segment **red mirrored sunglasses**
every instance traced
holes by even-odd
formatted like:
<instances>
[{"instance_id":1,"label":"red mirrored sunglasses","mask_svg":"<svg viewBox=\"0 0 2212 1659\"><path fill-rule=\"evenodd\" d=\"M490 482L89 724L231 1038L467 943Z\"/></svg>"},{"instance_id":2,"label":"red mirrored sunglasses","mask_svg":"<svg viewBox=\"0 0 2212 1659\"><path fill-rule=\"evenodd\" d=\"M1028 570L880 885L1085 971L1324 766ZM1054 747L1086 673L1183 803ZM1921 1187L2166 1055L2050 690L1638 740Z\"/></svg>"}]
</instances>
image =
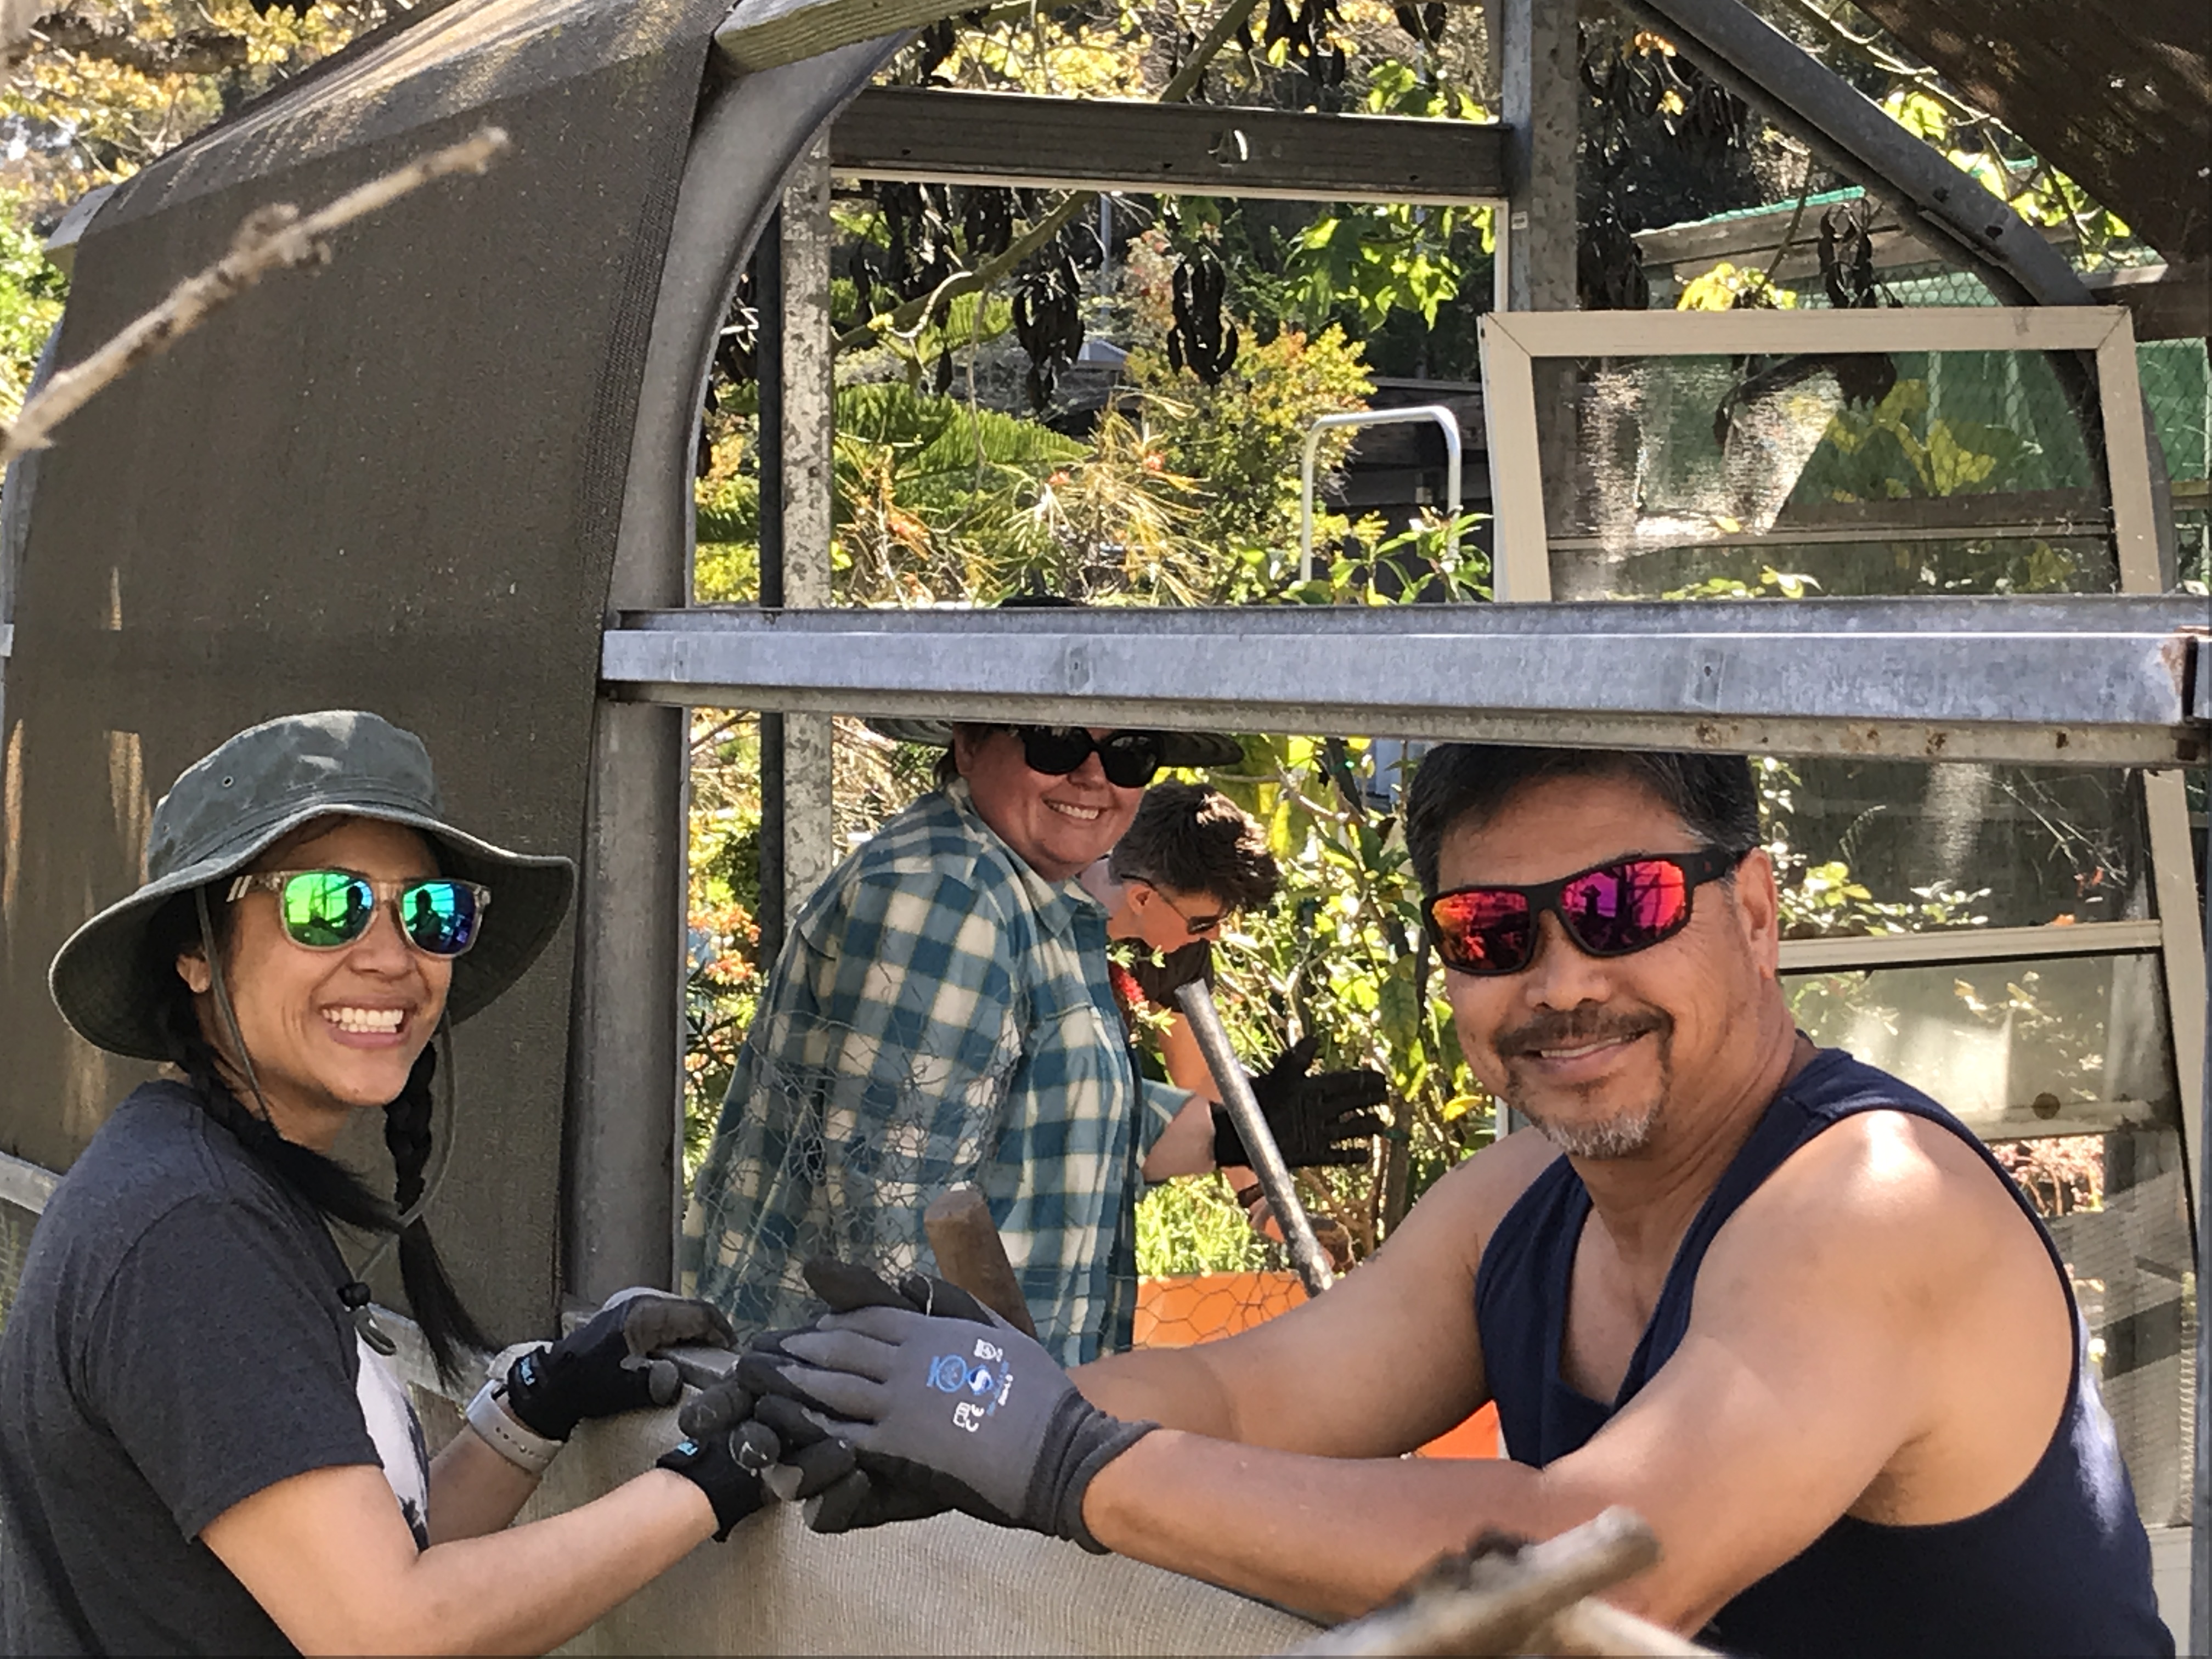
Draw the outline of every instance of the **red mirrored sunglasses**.
<instances>
[{"instance_id":1,"label":"red mirrored sunglasses","mask_svg":"<svg viewBox=\"0 0 2212 1659\"><path fill-rule=\"evenodd\" d=\"M1534 957L1539 917L1547 912L1557 916L1568 937L1583 952L1597 958L1625 956L1650 948L1680 931L1691 919L1693 889L1731 872L1748 852L1713 849L1694 854L1642 855L1609 862L1550 882L1525 886L1477 885L1447 890L1428 900L1422 911L1427 933L1445 966L1474 975L1508 975L1526 969Z\"/></svg>"}]
</instances>

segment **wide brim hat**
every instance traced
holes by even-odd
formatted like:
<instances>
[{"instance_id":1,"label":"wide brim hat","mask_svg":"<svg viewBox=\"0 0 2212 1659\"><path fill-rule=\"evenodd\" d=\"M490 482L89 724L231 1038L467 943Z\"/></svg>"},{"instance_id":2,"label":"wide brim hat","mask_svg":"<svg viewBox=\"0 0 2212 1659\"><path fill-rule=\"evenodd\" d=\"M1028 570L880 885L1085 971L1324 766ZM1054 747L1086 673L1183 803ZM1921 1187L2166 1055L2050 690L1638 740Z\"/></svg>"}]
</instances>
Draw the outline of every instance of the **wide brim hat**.
<instances>
[{"instance_id":1,"label":"wide brim hat","mask_svg":"<svg viewBox=\"0 0 2212 1659\"><path fill-rule=\"evenodd\" d=\"M1209 768L1236 764L1243 759L1242 748L1234 738L1219 733L1157 730L1152 729L1161 743L1161 764L1174 768ZM923 719L870 718L864 721L869 728L894 741L949 748L953 741L953 722Z\"/></svg>"},{"instance_id":2,"label":"wide brim hat","mask_svg":"<svg viewBox=\"0 0 2212 1659\"><path fill-rule=\"evenodd\" d=\"M334 710L283 717L240 732L183 773L154 810L146 852L146 880L136 891L90 918L64 944L49 969L49 991L64 1018L88 1042L117 1054L155 1060L169 1058L157 1018L159 975L173 974L173 964L151 960L150 930L170 900L245 869L271 846L312 820L331 817L368 817L416 830L437 848L441 874L481 884L492 894L477 943L453 962L447 1016L458 1024L489 1006L526 970L557 929L571 901L575 872L569 859L504 849L447 823L427 751L418 738L368 712Z\"/></svg>"}]
</instances>

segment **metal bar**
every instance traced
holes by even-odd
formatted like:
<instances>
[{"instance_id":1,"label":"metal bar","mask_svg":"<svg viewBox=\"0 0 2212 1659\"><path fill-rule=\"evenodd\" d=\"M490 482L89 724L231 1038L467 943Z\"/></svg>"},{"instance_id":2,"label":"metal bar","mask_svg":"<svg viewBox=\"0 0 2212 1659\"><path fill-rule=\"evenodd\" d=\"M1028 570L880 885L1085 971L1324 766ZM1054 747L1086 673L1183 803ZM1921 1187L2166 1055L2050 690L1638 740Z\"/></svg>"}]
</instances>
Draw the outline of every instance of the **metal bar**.
<instances>
[{"instance_id":1,"label":"metal bar","mask_svg":"<svg viewBox=\"0 0 2212 1659\"><path fill-rule=\"evenodd\" d=\"M1440 404L1422 404L1382 410L1358 410L1322 415L1312 422L1304 445L1301 475L1300 531L1300 581L1312 580L1313 498L1318 446L1324 433L1331 429L1433 422L1441 428L1447 453L1446 498L1448 519L1447 552L1455 557L1460 542L1459 516L1462 502L1462 438L1456 415L1449 407Z\"/></svg>"},{"instance_id":2,"label":"metal bar","mask_svg":"<svg viewBox=\"0 0 2212 1659\"><path fill-rule=\"evenodd\" d=\"M1251 1089L1249 1079L1235 1054L1203 978L1178 988L1175 995L1182 1007L1264 1192L1280 1226L1294 1267L1310 1295L1317 1297L1333 1286L1334 1273L1327 1255L1322 1251L1272 1133Z\"/></svg>"},{"instance_id":3,"label":"metal bar","mask_svg":"<svg viewBox=\"0 0 2212 1659\"><path fill-rule=\"evenodd\" d=\"M2168 1022L2182 1110L2185 1157L2191 1182L2199 1190L2212 1182L2212 1162L2209 1162L2202 1068L2208 1046L2207 969L2204 937L2202 933L2185 779L2180 770L2147 771L2142 779L2149 865L2163 945L2161 957ZM2199 1240L2199 1267L2203 1268L2204 1243Z\"/></svg>"},{"instance_id":4,"label":"metal bar","mask_svg":"<svg viewBox=\"0 0 2212 1659\"><path fill-rule=\"evenodd\" d=\"M648 702L985 720L1011 718L1346 734L2091 765L2196 763L2205 743L2183 704L2190 629L2202 614L2197 600L2168 599L1832 601L1425 607L1274 607L1231 611L631 613L605 636L601 676L611 691Z\"/></svg>"},{"instance_id":5,"label":"metal bar","mask_svg":"<svg viewBox=\"0 0 2212 1659\"><path fill-rule=\"evenodd\" d=\"M594 1304L625 1285L671 1283L680 1199L686 759L684 718L675 711L601 707L596 724L584 873L580 887L575 1012L571 1025L563 1225L569 1291ZM781 70L710 85L692 135L649 336L609 599L611 608L680 606L688 599L695 449L709 366L741 270L808 138L904 44L896 37L871 40Z\"/></svg>"},{"instance_id":6,"label":"metal bar","mask_svg":"<svg viewBox=\"0 0 2212 1659\"><path fill-rule=\"evenodd\" d=\"M685 713L682 709L603 703L595 711L577 922L575 981L569 1035L568 1107L563 1127L563 1282L569 1293L594 1304L629 1285L672 1285L678 1200L684 964L684 829L687 807Z\"/></svg>"},{"instance_id":7,"label":"metal bar","mask_svg":"<svg viewBox=\"0 0 2212 1659\"><path fill-rule=\"evenodd\" d=\"M1586 358L1861 352L1868 353L2051 350L2096 351L2110 337L2115 307L2083 307L2058 308L1971 307L1862 310L1738 310L1725 312L1510 312L1485 319L1532 356Z\"/></svg>"},{"instance_id":8,"label":"metal bar","mask_svg":"<svg viewBox=\"0 0 2212 1659\"><path fill-rule=\"evenodd\" d=\"M842 177L985 185L1323 201L1462 204L1504 197L1506 134L1497 124L1403 117L1313 113L1194 104L1053 97L939 88L874 88L841 112L829 135L830 166Z\"/></svg>"},{"instance_id":9,"label":"metal bar","mask_svg":"<svg viewBox=\"0 0 2212 1659\"><path fill-rule=\"evenodd\" d=\"M1780 969L1784 973L2004 961L2156 951L2166 942L2166 929L2158 921L2123 921L2002 928L1965 927L1923 932L1785 940L1780 945Z\"/></svg>"},{"instance_id":10,"label":"metal bar","mask_svg":"<svg viewBox=\"0 0 2212 1659\"><path fill-rule=\"evenodd\" d=\"M1778 547L1886 543L1910 543L2014 538L2108 538L2112 530L2106 522L2005 523L1972 526L1891 526L1797 528L1782 522L1765 532L1692 537L1676 535L1625 544L1601 536L1554 538L1549 542L1552 551L1615 551L1632 556L1685 548Z\"/></svg>"},{"instance_id":11,"label":"metal bar","mask_svg":"<svg viewBox=\"0 0 2212 1659\"><path fill-rule=\"evenodd\" d=\"M2153 489L2151 413L2141 391L2131 315L2120 307L2100 307L2108 317L2111 327L2095 349L2096 376L2121 587L2123 592L2154 592L2163 588L2158 519ZM2157 470L2162 477L2165 470L2161 452Z\"/></svg>"},{"instance_id":12,"label":"metal bar","mask_svg":"<svg viewBox=\"0 0 2212 1659\"><path fill-rule=\"evenodd\" d=\"M1486 392L1484 410L1493 518L1492 591L1497 601L1519 603L1547 600L1551 596L1547 515L1533 366L1529 352L1492 311L1478 319L1478 343Z\"/></svg>"},{"instance_id":13,"label":"metal bar","mask_svg":"<svg viewBox=\"0 0 2212 1659\"><path fill-rule=\"evenodd\" d=\"M1511 240L1493 249L1506 277L1506 307L1516 311L1571 311L1577 304L1577 160L1579 141L1578 31L1576 8L1544 0L1503 0L1486 13L1499 57L1499 85L1508 143L1505 161L1509 210L1503 216Z\"/></svg>"},{"instance_id":14,"label":"metal bar","mask_svg":"<svg viewBox=\"0 0 2212 1659\"><path fill-rule=\"evenodd\" d=\"M0 1200L35 1214L40 1214L63 1176L38 1164L5 1153L0 1153Z\"/></svg>"},{"instance_id":15,"label":"metal bar","mask_svg":"<svg viewBox=\"0 0 2212 1659\"><path fill-rule=\"evenodd\" d=\"M2193 1654L2212 1653L2212 1272L2208 1272L2208 1248L2212 1248L2212 1183L2203 1179L2203 1155L2200 1150L2197 1183L2196 1275L2197 1348L2195 1363L2194 1477L2191 1551L2191 1563L2188 1651ZM2212 1133L2212 1045L2208 1043L2200 1084L2200 1112L2191 1124L2200 1149ZM2202 922L2206 939L2212 939L2212 821L2205 830L2205 872ZM2212 1002L2207 1002L2206 1024L2212 1028ZM2212 768L2208 768L2207 784L2212 784Z\"/></svg>"}]
</instances>

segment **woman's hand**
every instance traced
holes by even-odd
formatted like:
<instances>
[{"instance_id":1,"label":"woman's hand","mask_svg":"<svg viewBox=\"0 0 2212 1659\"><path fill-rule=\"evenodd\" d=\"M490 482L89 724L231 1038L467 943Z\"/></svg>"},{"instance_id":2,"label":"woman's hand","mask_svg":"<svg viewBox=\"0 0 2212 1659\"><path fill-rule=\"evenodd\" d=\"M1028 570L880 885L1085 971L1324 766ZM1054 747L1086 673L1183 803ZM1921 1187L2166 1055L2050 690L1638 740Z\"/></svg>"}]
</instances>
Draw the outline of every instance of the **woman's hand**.
<instances>
[{"instance_id":1,"label":"woman's hand","mask_svg":"<svg viewBox=\"0 0 2212 1659\"><path fill-rule=\"evenodd\" d=\"M588 1322L554 1344L526 1352L510 1366L501 1403L521 1425L548 1439L566 1441L579 1421L675 1403L683 1386L674 1362L653 1357L660 1349L688 1346L727 1348L733 1345L733 1331L726 1317L711 1304L650 1291L629 1291L611 1298Z\"/></svg>"}]
</instances>

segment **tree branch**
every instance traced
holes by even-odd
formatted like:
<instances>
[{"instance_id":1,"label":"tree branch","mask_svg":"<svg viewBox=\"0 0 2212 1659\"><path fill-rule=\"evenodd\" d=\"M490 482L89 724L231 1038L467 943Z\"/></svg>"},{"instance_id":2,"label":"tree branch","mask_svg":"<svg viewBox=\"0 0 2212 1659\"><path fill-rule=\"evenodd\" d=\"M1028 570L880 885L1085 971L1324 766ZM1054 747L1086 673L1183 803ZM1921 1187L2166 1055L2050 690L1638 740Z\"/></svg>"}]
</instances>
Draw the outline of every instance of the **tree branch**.
<instances>
[{"instance_id":1,"label":"tree branch","mask_svg":"<svg viewBox=\"0 0 2212 1659\"><path fill-rule=\"evenodd\" d=\"M1016 237L1004 252L969 271L951 277L928 294L907 301L888 314L875 317L838 337L834 349L842 352L872 344L887 334L912 331L957 298L994 286L1097 200L1096 191L1074 191L1065 198L1056 207ZM1160 103L1182 102L1198 86L1207 66L1255 9L1257 0L1231 0L1159 96Z\"/></svg>"},{"instance_id":2,"label":"tree branch","mask_svg":"<svg viewBox=\"0 0 2212 1659\"><path fill-rule=\"evenodd\" d=\"M74 13L56 11L38 19L34 37L42 37L47 48L107 62L149 76L222 74L245 67L248 61L249 43L243 35L213 30L197 31L162 40L137 37L126 27L111 27Z\"/></svg>"},{"instance_id":3,"label":"tree branch","mask_svg":"<svg viewBox=\"0 0 2212 1659\"><path fill-rule=\"evenodd\" d=\"M462 173L481 174L510 144L502 130L488 126L466 141L422 157L354 189L306 218L287 204L257 210L240 226L229 252L216 264L179 284L161 304L136 319L83 361L55 374L23 406L14 423L0 428L0 464L50 445L53 429L105 387L136 367L165 351L178 339L273 271L327 264L331 253L325 237L440 178Z\"/></svg>"}]
</instances>

